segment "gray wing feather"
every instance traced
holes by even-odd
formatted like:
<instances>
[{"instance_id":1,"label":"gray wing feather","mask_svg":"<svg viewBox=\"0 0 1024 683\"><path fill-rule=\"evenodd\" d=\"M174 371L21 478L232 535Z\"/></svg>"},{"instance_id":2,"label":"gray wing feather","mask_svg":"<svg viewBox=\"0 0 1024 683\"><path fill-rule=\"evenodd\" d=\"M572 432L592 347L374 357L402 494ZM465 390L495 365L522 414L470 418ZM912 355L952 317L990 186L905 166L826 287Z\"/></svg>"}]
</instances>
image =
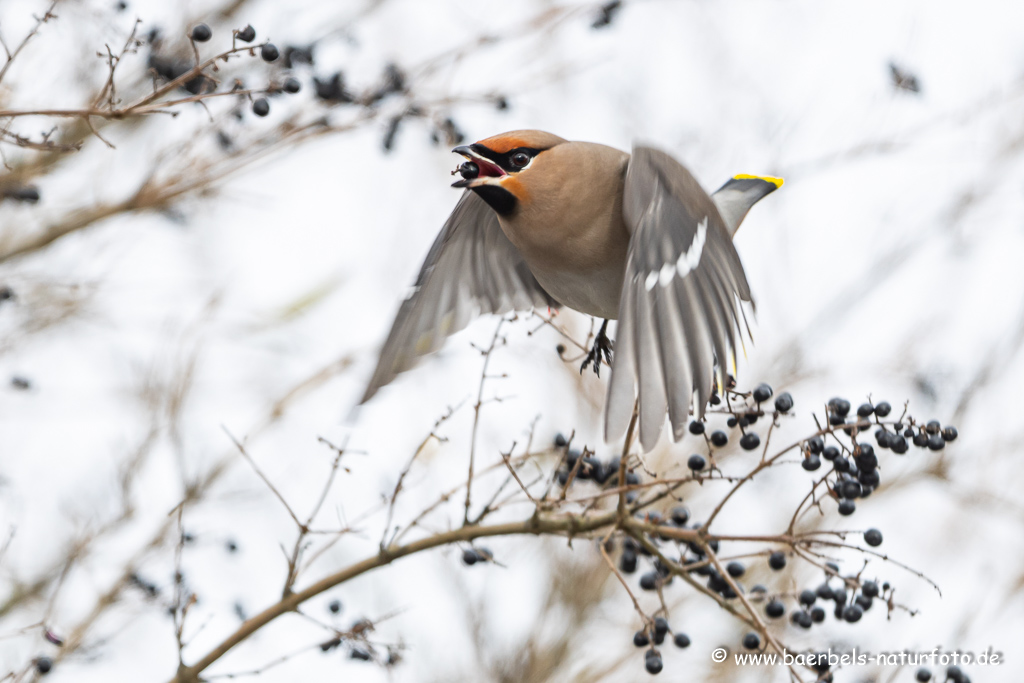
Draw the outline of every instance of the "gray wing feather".
<instances>
[{"instance_id":1,"label":"gray wing feather","mask_svg":"<svg viewBox=\"0 0 1024 683\"><path fill-rule=\"evenodd\" d=\"M650 147L635 147L626 174L623 212L628 227L632 232L618 318L617 351L608 392L605 420L607 441L620 437L628 425L635 399L639 399L639 433L642 446L648 451L657 443L667 412L675 441L682 437L689 419L692 402L696 393L696 415L702 416L713 389L716 359L721 383L724 363L735 360L736 338L742 339L742 302L752 302L746 277L726 225L716 205L685 168L668 155Z\"/></svg>"},{"instance_id":2,"label":"gray wing feather","mask_svg":"<svg viewBox=\"0 0 1024 683\"><path fill-rule=\"evenodd\" d=\"M492 209L470 190L466 190L429 251L417 278L412 292L402 303L380 354L378 364L360 403L364 403L400 373L411 368L419 358L440 348L446 337L462 329L479 313L503 313L546 306L557 306L532 275L520 253L504 234Z\"/></svg>"}]
</instances>

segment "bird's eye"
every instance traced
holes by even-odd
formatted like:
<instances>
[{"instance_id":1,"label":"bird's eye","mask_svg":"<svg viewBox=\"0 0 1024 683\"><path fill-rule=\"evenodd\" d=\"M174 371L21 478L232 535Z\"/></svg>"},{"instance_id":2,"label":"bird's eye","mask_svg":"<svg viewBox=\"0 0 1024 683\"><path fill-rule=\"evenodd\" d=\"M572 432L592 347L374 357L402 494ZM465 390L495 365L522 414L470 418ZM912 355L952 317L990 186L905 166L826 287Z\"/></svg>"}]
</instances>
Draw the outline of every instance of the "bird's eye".
<instances>
[{"instance_id":1,"label":"bird's eye","mask_svg":"<svg viewBox=\"0 0 1024 683\"><path fill-rule=\"evenodd\" d=\"M529 164L530 159L529 155L523 152L519 152L512 155L510 160L512 165L520 168L524 167Z\"/></svg>"}]
</instances>

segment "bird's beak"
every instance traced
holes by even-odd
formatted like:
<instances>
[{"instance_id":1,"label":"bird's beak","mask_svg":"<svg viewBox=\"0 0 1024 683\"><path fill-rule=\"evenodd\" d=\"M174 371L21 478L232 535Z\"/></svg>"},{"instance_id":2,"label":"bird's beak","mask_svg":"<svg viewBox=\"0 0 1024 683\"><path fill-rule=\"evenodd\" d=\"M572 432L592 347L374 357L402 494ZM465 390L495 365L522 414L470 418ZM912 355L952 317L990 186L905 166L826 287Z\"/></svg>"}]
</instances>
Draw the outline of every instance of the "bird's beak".
<instances>
[{"instance_id":1,"label":"bird's beak","mask_svg":"<svg viewBox=\"0 0 1024 683\"><path fill-rule=\"evenodd\" d=\"M478 171L475 177L464 177L451 185L456 188L470 188L494 182L508 175L503 169L490 160L476 152L471 146L462 145L454 148L452 152L461 155L477 166ZM460 171L458 169L452 173Z\"/></svg>"}]
</instances>

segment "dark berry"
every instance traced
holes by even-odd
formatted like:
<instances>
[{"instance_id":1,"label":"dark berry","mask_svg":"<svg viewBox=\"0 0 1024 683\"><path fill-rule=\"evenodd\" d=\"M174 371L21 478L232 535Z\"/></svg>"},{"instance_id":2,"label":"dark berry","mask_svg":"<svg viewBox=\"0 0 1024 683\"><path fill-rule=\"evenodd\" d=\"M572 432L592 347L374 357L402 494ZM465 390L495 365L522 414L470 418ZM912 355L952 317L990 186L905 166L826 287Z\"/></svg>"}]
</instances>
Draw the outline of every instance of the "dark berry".
<instances>
[{"instance_id":1,"label":"dark berry","mask_svg":"<svg viewBox=\"0 0 1024 683\"><path fill-rule=\"evenodd\" d=\"M857 410L857 415L862 418L866 418L870 416L874 411L874 407L869 403L864 403L859 406Z\"/></svg>"},{"instance_id":2,"label":"dark berry","mask_svg":"<svg viewBox=\"0 0 1024 683\"><path fill-rule=\"evenodd\" d=\"M774 551L769 556L768 562L770 567L774 570L782 570L786 565L786 555L781 551Z\"/></svg>"},{"instance_id":3,"label":"dark berry","mask_svg":"<svg viewBox=\"0 0 1024 683\"><path fill-rule=\"evenodd\" d=\"M856 445L854 453L859 466L862 460L867 463L867 467L870 468L877 467L877 457L871 444L861 443Z\"/></svg>"},{"instance_id":4,"label":"dark berry","mask_svg":"<svg viewBox=\"0 0 1024 683\"><path fill-rule=\"evenodd\" d=\"M849 499L844 499L839 503L838 508L839 513L844 516L848 516L854 513L856 509L856 506L853 500Z\"/></svg>"},{"instance_id":5,"label":"dark berry","mask_svg":"<svg viewBox=\"0 0 1024 683\"><path fill-rule=\"evenodd\" d=\"M947 679L953 681L956 683L961 683L965 677L961 669L957 666L953 665L948 667L946 673Z\"/></svg>"},{"instance_id":6,"label":"dark berry","mask_svg":"<svg viewBox=\"0 0 1024 683\"><path fill-rule=\"evenodd\" d=\"M781 601L774 599L766 603L765 612L769 618L779 618L783 616L785 612L785 607Z\"/></svg>"},{"instance_id":7,"label":"dark berry","mask_svg":"<svg viewBox=\"0 0 1024 683\"><path fill-rule=\"evenodd\" d=\"M247 25L244 29L239 30L236 34L236 38L244 42L251 42L255 39L256 35L255 29L251 25Z\"/></svg>"},{"instance_id":8,"label":"dark berry","mask_svg":"<svg viewBox=\"0 0 1024 683\"><path fill-rule=\"evenodd\" d=\"M301 89L301 83L296 77L290 77L286 79L282 85L282 89L287 93L292 94L298 93Z\"/></svg>"},{"instance_id":9,"label":"dark berry","mask_svg":"<svg viewBox=\"0 0 1024 683\"><path fill-rule=\"evenodd\" d=\"M810 615L813 623L820 623L824 621L826 614L824 609L819 606L811 608Z\"/></svg>"},{"instance_id":10,"label":"dark berry","mask_svg":"<svg viewBox=\"0 0 1024 683\"><path fill-rule=\"evenodd\" d=\"M880 482L880 475L878 470L868 470L864 471L860 471L857 476L861 484L866 488L872 488L877 487ZM866 498L866 495L862 492L861 496Z\"/></svg>"},{"instance_id":11,"label":"dark berry","mask_svg":"<svg viewBox=\"0 0 1024 683\"><path fill-rule=\"evenodd\" d=\"M645 630L640 630L635 633L633 638L633 642L636 647L645 647L650 644L649 638Z\"/></svg>"},{"instance_id":12,"label":"dark berry","mask_svg":"<svg viewBox=\"0 0 1024 683\"><path fill-rule=\"evenodd\" d=\"M830 425L835 426L841 426L846 424L845 418L842 416L835 413L830 413L828 420Z\"/></svg>"},{"instance_id":13,"label":"dark berry","mask_svg":"<svg viewBox=\"0 0 1024 683\"><path fill-rule=\"evenodd\" d=\"M716 430L711 434L710 439L712 444L717 447L724 447L728 442L728 436L725 432L720 430Z\"/></svg>"},{"instance_id":14,"label":"dark berry","mask_svg":"<svg viewBox=\"0 0 1024 683\"><path fill-rule=\"evenodd\" d=\"M689 432L694 435L699 435L705 433L705 425L703 422L695 421L691 421L689 424Z\"/></svg>"},{"instance_id":15,"label":"dark berry","mask_svg":"<svg viewBox=\"0 0 1024 683\"><path fill-rule=\"evenodd\" d=\"M234 553L238 551L238 547L237 543L233 540L228 540L225 544L225 549L230 553Z\"/></svg>"},{"instance_id":16,"label":"dark berry","mask_svg":"<svg viewBox=\"0 0 1024 683\"><path fill-rule=\"evenodd\" d=\"M889 446L894 453L901 455L908 451L908 442L904 436L892 435L889 440Z\"/></svg>"},{"instance_id":17,"label":"dark berry","mask_svg":"<svg viewBox=\"0 0 1024 683\"><path fill-rule=\"evenodd\" d=\"M845 417L849 412L851 408L850 402L841 398L833 398L828 403L828 407L832 413L840 417Z\"/></svg>"},{"instance_id":18,"label":"dark berry","mask_svg":"<svg viewBox=\"0 0 1024 683\"><path fill-rule=\"evenodd\" d=\"M212 36L212 31L208 25L201 23L194 26L190 34L191 41L199 42L207 42Z\"/></svg>"},{"instance_id":19,"label":"dark berry","mask_svg":"<svg viewBox=\"0 0 1024 683\"><path fill-rule=\"evenodd\" d=\"M267 62L273 62L277 60L279 56L279 50L272 42L262 45L260 54L262 59Z\"/></svg>"},{"instance_id":20,"label":"dark berry","mask_svg":"<svg viewBox=\"0 0 1024 683\"><path fill-rule=\"evenodd\" d=\"M652 674L657 674L661 672L663 668L663 662L660 653L656 650L652 648L645 656L645 667L648 673Z\"/></svg>"},{"instance_id":21,"label":"dark berry","mask_svg":"<svg viewBox=\"0 0 1024 683\"><path fill-rule=\"evenodd\" d=\"M792 613L791 618L792 623L806 629L811 628L813 621L811 615L805 611L799 610Z\"/></svg>"},{"instance_id":22,"label":"dark berry","mask_svg":"<svg viewBox=\"0 0 1024 683\"><path fill-rule=\"evenodd\" d=\"M775 401L775 409L781 413L786 413L793 407L794 403L793 399L790 393L784 392L777 397Z\"/></svg>"},{"instance_id":23,"label":"dark berry","mask_svg":"<svg viewBox=\"0 0 1024 683\"><path fill-rule=\"evenodd\" d=\"M847 592L845 588L838 588L833 590L833 601L838 605L845 605L847 598Z\"/></svg>"},{"instance_id":24,"label":"dark berry","mask_svg":"<svg viewBox=\"0 0 1024 683\"><path fill-rule=\"evenodd\" d=\"M755 388L753 392L753 397L756 402L760 403L769 400L773 394L772 387L766 383L762 383Z\"/></svg>"},{"instance_id":25,"label":"dark berry","mask_svg":"<svg viewBox=\"0 0 1024 683\"><path fill-rule=\"evenodd\" d=\"M927 446L930 450L934 451L938 451L943 449L945 445L945 442L940 434L933 434L927 438Z\"/></svg>"},{"instance_id":26,"label":"dark berry","mask_svg":"<svg viewBox=\"0 0 1024 683\"><path fill-rule=\"evenodd\" d=\"M670 514L671 516L671 521L676 525L681 527L686 525L690 517L690 514L687 508L683 506L677 506L672 509Z\"/></svg>"},{"instance_id":27,"label":"dark berry","mask_svg":"<svg viewBox=\"0 0 1024 683\"><path fill-rule=\"evenodd\" d=\"M893 436L883 428L879 428L875 433L876 441L879 447L887 449L890 448L890 438Z\"/></svg>"},{"instance_id":28,"label":"dark berry","mask_svg":"<svg viewBox=\"0 0 1024 683\"><path fill-rule=\"evenodd\" d=\"M840 455L839 449L834 446L827 446L822 450L821 456L827 460L833 461Z\"/></svg>"},{"instance_id":29,"label":"dark berry","mask_svg":"<svg viewBox=\"0 0 1024 683\"><path fill-rule=\"evenodd\" d=\"M721 402L721 398L717 393L713 393L709 400L710 405L715 406L719 405Z\"/></svg>"},{"instance_id":30,"label":"dark berry","mask_svg":"<svg viewBox=\"0 0 1024 683\"><path fill-rule=\"evenodd\" d=\"M677 647L682 648L688 647L691 643L691 641L687 634L680 632L674 633L674 643Z\"/></svg>"},{"instance_id":31,"label":"dark berry","mask_svg":"<svg viewBox=\"0 0 1024 683\"><path fill-rule=\"evenodd\" d=\"M844 457L840 456L834 459L833 465L836 470L841 473L849 472L851 468L850 461Z\"/></svg>"},{"instance_id":32,"label":"dark berry","mask_svg":"<svg viewBox=\"0 0 1024 683\"><path fill-rule=\"evenodd\" d=\"M727 421L727 426L730 428L734 428L738 425L738 421L736 417L730 417Z\"/></svg>"},{"instance_id":33,"label":"dark berry","mask_svg":"<svg viewBox=\"0 0 1024 683\"><path fill-rule=\"evenodd\" d=\"M915 677L915 680L921 683L927 683L932 679L932 674L930 670L923 668L917 670Z\"/></svg>"},{"instance_id":34,"label":"dark berry","mask_svg":"<svg viewBox=\"0 0 1024 683\"><path fill-rule=\"evenodd\" d=\"M727 563L726 570L729 575L734 578L741 578L745 572L745 568L743 564L737 561Z\"/></svg>"},{"instance_id":35,"label":"dark berry","mask_svg":"<svg viewBox=\"0 0 1024 683\"><path fill-rule=\"evenodd\" d=\"M625 573L630 574L634 573L637 569L638 559L635 552L628 551L624 551L621 556L619 566L620 570Z\"/></svg>"},{"instance_id":36,"label":"dark berry","mask_svg":"<svg viewBox=\"0 0 1024 683\"><path fill-rule=\"evenodd\" d=\"M827 583L822 583L824 584L819 585L815 592L818 597L824 600L829 600L833 599L833 592L831 588Z\"/></svg>"},{"instance_id":37,"label":"dark berry","mask_svg":"<svg viewBox=\"0 0 1024 683\"><path fill-rule=\"evenodd\" d=\"M655 634L660 634L664 635L666 633L670 630L669 624L664 617L656 617L654 620L654 626Z\"/></svg>"},{"instance_id":38,"label":"dark berry","mask_svg":"<svg viewBox=\"0 0 1024 683\"><path fill-rule=\"evenodd\" d=\"M883 401L875 405L874 410L876 416L883 418L887 416L891 411L891 405L887 402Z\"/></svg>"},{"instance_id":39,"label":"dark berry","mask_svg":"<svg viewBox=\"0 0 1024 683\"><path fill-rule=\"evenodd\" d=\"M799 598L799 602L804 605L809 606L813 605L816 600L817 595L814 590L806 589L800 593Z\"/></svg>"},{"instance_id":40,"label":"dark berry","mask_svg":"<svg viewBox=\"0 0 1024 683\"><path fill-rule=\"evenodd\" d=\"M333 614L338 614L342 608L342 603L338 600L332 600L328 606L328 610Z\"/></svg>"},{"instance_id":41,"label":"dark berry","mask_svg":"<svg viewBox=\"0 0 1024 683\"><path fill-rule=\"evenodd\" d=\"M734 589L730 586L726 586L720 593L722 597L728 600L734 599L739 596Z\"/></svg>"},{"instance_id":42,"label":"dark berry","mask_svg":"<svg viewBox=\"0 0 1024 683\"><path fill-rule=\"evenodd\" d=\"M740 446L745 450L752 450L757 448L760 444L760 438L756 433L750 432L743 435L740 440Z\"/></svg>"},{"instance_id":43,"label":"dark berry","mask_svg":"<svg viewBox=\"0 0 1024 683\"><path fill-rule=\"evenodd\" d=\"M946 442L950 442L955 440L958 436L958 432L956 428L951 426L947 426L942 430L941 435Z\"/></svg>"},{"instance_id":44,"label":"dark berry","mask_svg":"<svg viewBox=\"0 0 1024 683\"><path fill-rule=\"evenodd\" d=\"M554 447L561 448L566 446L567 442L566 437L561 433L557 433L554 439Z\"/></svg>"},{"instance_id":45,"label":"dark berry","mask_svg":"<svg viewBox=\"0 0 1024 683\"><path fill-rule=\"evenodd\" d=\"M706 465L706 461L704 457L698 454L694 454L689 457L687 465L692 471L697 472L703 470Z\"/></svg>"},{"instance_id":46,"label":"dark berry","mask_svg":"<svg viewBox=\"0 0 1024 683\"><path fill-rule=\"evenodd\" d=\"M849 623L854 623L860 620L863 615L863 611L861 607L855 604L848 605L843 609L842 616L843 620Z\"/></svg>"},{"instance_id":47,"label":"dark berry","mask_svg":"<svg viewBox=\"0 0 1024 683\"><path fill-rule=\"evenodd\" d=\"M742 643L744 647L749 650L754 650L760 647L760 638L758 634L751 632L744 636Z\"/></svg>"},{"instance_id":48,"label":"dark berry","mask_svg":"<svg viewBox=\"0 0 1024 683\"><path fill-rule=\"evenodd\" d=\"M475 549L471 548L468 548L463 551L462 560L465 565L470 566L474 565L476 563L481 559Z\"/></svg>"},{"instance_id":49,"label":"dark berry","mask_svg":"<svg viewBox=\"0 0 1024 683\"><path fill-rule=\"evenodd\" d=\"M820 435L812 438L807 441L807 447L812 454L819 455L821 454L824 448L824 442Z\"/></svg>"},{"instance_id":50,"label":"dark berry","mask_svg":"<svg viewBox=\"0 0 1024 683\"><path fill-rule=\"evenodd\" d=\"M918 447L924 447L928 446L929 440L928 434L922 431L913 436L913 444Z\"/></svg>"},{"instance_id":51,"label":"dark berry","mask_svg":"<svg viewBox=\"0 0 1024 683\"><path fill-rule=\"evenodd\" d=\"M878 529L872 528L864 532L864 539L867 544L873 547L881 545L883 538L882 534Z\"/></svg>"},{"instance_id":52,"label":"dark berry","mask_svg":"<svg viewBox=\"0 0 1024 683\"><path fill-rule=\"evenodd\" d=\"M721 592L730 586L729 585L725 578L714 569L709 576L708 584L708 588L716 592Z\"/></svg>"},{"instance_id":53,"label":"dark berry","mask_svg":"<svg viewBox=\"0 0 1024 683\"><path fill-rule=\"evenodd\" d=\"M873 581L867 581L862 584L861 590L864 595L870 598L878 597L879 593L879 587L877 583Z\"/></svg>"},{"instance_id":54,"label":"dark berry","mask_svg":"<svg viewBox=\"0 0 1024 683\"><path fill-rule=\"evenodd\" d=\"M652 591L657 589L658 575L656 571L651 571L642 575L640 581L640 586L642 590Z\"/></svg>"},{"instance_id":55,"label":"dark berry","mask_svg":"<svg viewBox=\"0 0 1024 683\"><path fill-rule=\"evenodd\" d=\"M252 110L254 114L260 117L264 117L268 115L270 110L269 103L265 98L259 98L254 101L252 105Z\"/></svg>"},{"instance_id":56,"label":"dark berry","mask_svg":"<svg viewBox=\"0 0 1024 683\"><path fill-rule=\"evenodd\" d=\"M820 458L814 455L810 455L810 456L804 459L801 464L802 468L807 471L813 471L818 470L821 466L821 462Z\"/></svg>"},{"instance_id":57,"label":"dark berry","mask_svg":"<svg viewBox=\"0 0 1024 683\"><path fill-rule=\"evenodd\" d=\"M51 658L43 656L35 659L35 666L36 670L40 675L44 675L50 672L53 666L53 662Z\"/></svg>"},{"instance_id":58,"label":"dark berry","mask_svg":"<svg viewBox=\"0 0 1024 683\"><path fill-rule=\"evenodd\" d=\"M360 647L354 647L350 652L350 659L362 661L370 661L372 658L371 654L365 649Z\"/></svg>"},{"instance_id":59,"label":"dark berry","mask_svg":"<svg viewBox=\"0 0 1024 683\"><path fill-rule=\"evenodd\" d=\"M939 434L941 431L941 425L939 421L935 420L931 420L926 424L925 429L929 434Z\"/></svg>"},{"instance_id":60,"label":"dark berry","mask_svg":"<svg viewBox=\"0 0 1024 683\"><path fill-rule=\"evenodd\" d=\"M865 595L858 595L854 602L857 606L861 607L864 611L868 611L871 607L873 603L873 599Z\"/></svg>"},{"instance_id":61,"label":"dark berry","mask_svg":"<svg viewBox=\"0 0 1024 683\"><path fill-rule=\"evenodd\" d=\"M839 494L844 499L854 499L860 496L862 491L862 486L857 480L849 480L842 481L839 487Z\"/></svg>"}]
</instances>

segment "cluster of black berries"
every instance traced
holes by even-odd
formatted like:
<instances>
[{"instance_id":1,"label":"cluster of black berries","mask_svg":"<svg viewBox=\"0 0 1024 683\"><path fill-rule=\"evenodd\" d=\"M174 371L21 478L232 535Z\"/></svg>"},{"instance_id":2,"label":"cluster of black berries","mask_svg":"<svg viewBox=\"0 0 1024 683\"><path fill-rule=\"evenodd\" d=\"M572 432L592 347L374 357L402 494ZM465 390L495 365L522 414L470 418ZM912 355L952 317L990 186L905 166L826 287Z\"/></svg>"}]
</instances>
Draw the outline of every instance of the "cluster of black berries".
<instances>
[{"instance_id":1,"label":"cluster of black berries","mask_svg":"<svg viewBox=\"0 0 1024 683\"><path fill-rule=\"evenodd\" d=\"M834 603L833 612L836 619L850 623L858 622L867 610L871 608L876 598L887 599L885 594L891 589L887 582L880 587L875 581L860 581L858 577L850 577L841 580L841 584L836 587L830 586L830 580L838 575L838 566L829 562L825 581L814 589L805 589L795 595L797 608L790 613L790 622L795 626L808 629L814 624L823 622L827 615L826 606L828 602ZM779 619L787 613L784 598L791 596L779 595L768 598L763 611L771 619ZM767 590L762 586L755 586L751 591L753 603L763 601L767 596ZM785 565L783 553L773 553L768 562L773 569L780 569ZM877 534L878 545L881 541L881 534L875 530L869 530L865 537L870 533ZM771 562L781 556L781 561Z\"/></svg>"},{"instance_id":2,"label":"cluster of black berries","mask_svg":"<svg viewBox=\"0 0 1024 683\"><path fill-rule=\"evenodd\" d=\"M737 593L747 593L751 602L763 605L764 614L772 621L788 616L792 626L807 630L826 620L830 610L837 620L856 624L878 600L891 609L892 589L889 584L840 574L837 564L827 563L825 582L796 592L771 594L762 584L746 590L739 581L748 572L744 563L733 560L721 567L705 550L718 554L718 542L709 538L706 546L695 542L678 544L678 558L652 550L674 536L667 529L701 529L702 523L691 524L688 508L677 506L666 515L653 510L635 514L647 523L666 529L653 531L640 539L628 536L622 540L617 568L624 574L636 574L644 557L650 569L640 572L639 588L654 592L672 583L674 574L680 571L705 578L707 588L727 601L738 597ZM803 470L815 471L830 463L832 468L816 485L826 484L839 501L839 511L846 516L855 510L854 499L867 497L880 483L879 462L874 445L857 439L858 434L874 431L877 447L901 454L907 452L910 444L932 448L929 444L937 438L944 443L956 439L956 429L934 421L921 425L905 414L896 421L884 421L893 409L887 402L861 405L852 417L850 402L837 398L828 402L828 427L800 444ZM736 392L731 376L725 393L712 395L711 404L725 408L708 412L710 420L720 414L728 415L727 427L743 432L739 445L750 451L761 442L749 427L762 418L774 421L793 410L794 400L788 392L775 396L771 387L763 383L749 393ZM710 455L693 454L686 461L695 478L701 478L715 450L727 445L731 437L725 430L711 430L706 422L696 420L689 425L690 434L704 437ZM584 452L568 457L558 479L565 484L574 468L585 472L583 478L610 482L618 468L618 459L603 463ZM659 636L656 621L653 632L649 626L633 636L637 647L659 645L667 629ZM779 549L768 553L767 564L772 571L782 571L787 565L787 554ZM652 646L645 657L648 672L657 673L663 668L659 652ZM864 545L874 548L883 544L883 532L873 528L863 531ZM763 646L759 634L750 632L743 640L744 647L755 650ZM827 665L822 665L820 680L832 680ZM558 437L556 446L566 447L565 438ZM764 405L774 398L774 412Z\"/></svg>"},{"instance_id":3,"label":"cluster of black berries","mask_svg":"<svg viewBox=\"0 0 1024 683\"><path fill-rule=\"evenodd\" d=\"M580 451L572 449L566 452L562 465L557 472L557 482L563 486L576 481L593 481L599 485L613 484L617 482L621 461L617 456L605 461L600 460L590 451L586 449ZM635 485L640 483L640 477L634 472L626 472L626 485Z\"/></svg>"},{"instance_id":4,"label":"cluster of black berries","mask_svg":"<svg viewBox=\"0 0 1024 683\"><path fill-rule=\"evenodd\" d=\"M772 387L764 383L759 384L751 393L745 394L734 391L735 381L732 376L727 376L725 399L728 417L726 424L729 429L740 429L739 445L743 450L752 451L761 445L760 436L755 432L746 429L767 415L773 419L779 415L788 413L794 406L793 397L787 392L781 394L774 400L775 414L767 413L762 405L770 400L774 394ZM730 436L725 430L715 430L708 434L706 423L694 421L689 426L690 433L696 435L704 435L709 447L721 448L729 444ZM695 472L702 470L705 463L703 456L690 456L688 466ZM723 400L716 387L709 400L711 406L722 406Z\"/></svg>"},{"instance_id":5,"label":"cluster of black berries","mask_svg":"<svg viewBox=\"0 0 1024 683\"><path fill-rule=\"evenodd\" d=\"M946 670L946 681L950 683L970 683L970 679L957 665L951 665ZM925 668L919 668L915 675L915 680L921 683L928 683L932 681L933 675L929 669Z\"/></svg>"},{"instance_id":6,"label":"cluster of black berries","mask_svg":"<svg viewBox=\"0 0 1024 683\"><path fill-rule=\"evenodd\" d=\"M375 661L384 666L390 667L399 663L401 659L400 653L398 649L388 646L384 654L366 640L366 634L374 630L374 624L367 619L359 619L352 625L347 633L338 632L331 638L319 644L320 651L326 653L339 648L342 644L346 645L349 659L359 661ZM333 608L337 601L331 603L331 613L337 613ZM340 610L340 602L337 609Z\"/></svg>"},{"instance_id":7,"label":"cluster of black berries","mask_svg":"<svg viewBox=\"0 0 1024 683\"><path fill-rule=\"evenodd\" d=\"M155 28L149 32L148 42L152 49L148 59L148 66L157 77L166 81L174 81L191 70L194 66L187 60L158 54L162 41L160 30ZM217 89L217 82L203 74L199 74L185 82L182 86L186 91L194 95L210 93ZM301 82L293 76L288 75L280 82L271 83L263 92L270 97L282 93L294 94L301 90ZM301 62L312 63L311 48L287 47L285 51L284 67L290 69L294 63ZM193 44L208 42L213 36L213 31L207 24L201 23L192 27L188 35ZM258 46L260 58L267 63L277 62L281 56L281 52L275 44L269 42ZM250 43L256 39L256 31L250 24L242 29L237 29L232 32L233 44L239 42ZM264 117L270 113L270 106L267 97L258 97L252 101L251 108L255 116ZM235 90L242 89L240 82L235 82ZM256 54L256 46L249 49L252 54Z\"/></svg>"},{"instance_id":8,"label":"cluster of black berries","mask_svg":"<svg viewBox=\"0 0 1024 683\"><path fill-rule=\"evenodd\" d=\"M855 415L851 415L852 404L844 398L833 398L827 403L828 421L831 428L830 436L836 436L836 430L840 430L852 439L848 446L837 438L836 445L828 444L822 436L816 436L803 443L803 467L808 470L818 470L822 458L831 462L835 479L830 482L832 492L839 501L838 512L846 517L856 511L855 499L868 497L880 484L881 479L878 467L878 458L872 444L856 440L857 434L875 429L874 434L878 447L901 455L907 453L910 444L935 451L943 449L946 442L955 440L958 434L955 427L942 425L934 420L924 425L916 423L912 417L905 415L893 423L882 423L883 419L890 415L892 408L888 402L864 403L857 408Z\"/></svg>"},{"instance_id":9,"label":"cluster of black berries","mask_svg":"<svg viewBox=\"0 0 1024 683\"><path fill-rule=\"evenodd\" d=\"M663 662L661 654L655 646L663 643L668 635L672 635L673 644L682 649L689 647L691 641L687 634L677 631L672 631L666 618L659 615L650 623L634 634L633 641L634 645L639 648L648 648L645 652L645 669L652 674L659 674L663 668Z\"/></svg>"}]
</instances>

